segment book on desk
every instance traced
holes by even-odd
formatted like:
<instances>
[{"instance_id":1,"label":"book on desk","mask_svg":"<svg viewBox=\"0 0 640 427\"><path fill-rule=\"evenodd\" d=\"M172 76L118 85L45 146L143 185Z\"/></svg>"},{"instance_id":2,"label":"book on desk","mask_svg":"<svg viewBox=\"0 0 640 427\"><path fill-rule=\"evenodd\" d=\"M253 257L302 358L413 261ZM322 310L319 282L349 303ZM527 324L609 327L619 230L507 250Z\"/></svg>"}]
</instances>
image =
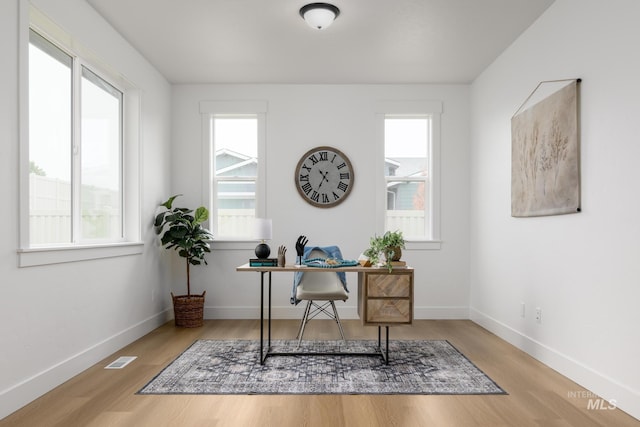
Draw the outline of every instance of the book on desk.
<instances>
[{"instance_id":1,"label":"book on desk","mask_svg":"<svg viewBox=\"0 0 640 427\"><path fill-rule=\"evenodd\" d=\"M404 261L400 261L391 261L391 263L390 263L393 268L406 268L407 266L406 262Z\"/></svg>"},{"instance_id":2,"label":"book on desk","mask_svg":"<svg viewBox=\"0 0 640 427\"><path fill-rule=\"evenodd\" d=\"M277 258L266 258L262 259L256 258L250 258L249 263L250 267L274 267L278 266L278 262Z\"/></svg>"}]
</instances>

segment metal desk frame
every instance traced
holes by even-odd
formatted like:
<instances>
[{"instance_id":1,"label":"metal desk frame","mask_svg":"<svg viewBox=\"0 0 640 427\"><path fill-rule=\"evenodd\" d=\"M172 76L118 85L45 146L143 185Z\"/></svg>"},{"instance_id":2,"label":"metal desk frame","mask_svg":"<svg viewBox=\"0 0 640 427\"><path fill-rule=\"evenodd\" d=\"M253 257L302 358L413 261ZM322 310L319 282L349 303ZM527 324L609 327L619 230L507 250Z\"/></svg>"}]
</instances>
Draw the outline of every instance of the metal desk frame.
<instances>
[{"instance_id":1,"label":"metal desk frame","mask_svg":"<svg viewBox=\"0 0 640 427\"><path fill-rule=\"evenodd\" d=\"M237 267L236 271L260 272L261 293L260 312L260 364L263 365L268 357L273 356L294 356L292 355L311 356L327 355L334 356L380 356L387 365L389 362L389 326L385 324L385 345L383 350L382 345L382 325L378 325L378 346L371 352L342 352L338 351L330 352L276 352L271 350L271 324L272 316L271 312L272 302L271 298L272 292L272 272L286 272L317 271L329 273L346 272L355 272L360 273L366 271L371 271L372 267L345 267L333 268L297 267L293 266L277 267L252 267L246 264ZM268 275L268 326L266 347L264 341L265 275Z\"/></svg>"}]
</instances>

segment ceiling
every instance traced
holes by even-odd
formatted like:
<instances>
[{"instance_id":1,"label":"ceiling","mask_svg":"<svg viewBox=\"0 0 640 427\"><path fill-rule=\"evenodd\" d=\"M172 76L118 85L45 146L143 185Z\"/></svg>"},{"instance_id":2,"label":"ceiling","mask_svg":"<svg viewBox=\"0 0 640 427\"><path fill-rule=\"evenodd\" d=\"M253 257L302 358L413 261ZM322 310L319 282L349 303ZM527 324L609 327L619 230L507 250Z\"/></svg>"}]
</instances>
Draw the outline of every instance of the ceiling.
<instances>
[{"instance_id":1,"label":"ceiling","mask_svg":"<svg viewBox=\"0 0 640 427\"><path fill-rule=\"evenodd\" d=\"M340 8L341 13L332 26L324 30L315 30L306 25L299 15L299 8L310 2L302 0L86 0L172 83L336 83L470 83L552 4L554 0L335 0L330 2Z\"/></svg>"}]
</instances>

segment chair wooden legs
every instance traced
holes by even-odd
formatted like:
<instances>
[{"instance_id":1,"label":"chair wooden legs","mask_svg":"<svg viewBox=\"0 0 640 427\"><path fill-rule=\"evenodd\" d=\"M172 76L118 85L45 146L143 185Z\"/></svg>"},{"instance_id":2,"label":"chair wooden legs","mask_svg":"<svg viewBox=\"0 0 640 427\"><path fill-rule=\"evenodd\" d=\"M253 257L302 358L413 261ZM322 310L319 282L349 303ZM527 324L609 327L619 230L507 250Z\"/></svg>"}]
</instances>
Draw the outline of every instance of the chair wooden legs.
<instances>
[{"instance_id":1,"label":"chair wooden legs","mask_svg":"<svg viewBox=\"0 0 640 427\"><path fill-rule=\"evenodd\" d=\"M312 303L314 303L310 300L309 300L306 305L305 310L296 338L298 338L298 346L300 345L304 331L308 318Z\"/></svg>"},{"instance_id":2,"label":"chair wooden legs","mask_svg":"<svg viewBox=\"0 0 640 427\"><path fill-rule=\"evenodd\" d=\"M340 320L335 304L335 303L332 299L330 302L333 309L334 314L334 318L337 324L338 325L342 340L345 340L344 333Z\"/></svg>"},{"instance_id":3,"label":"chair wooden legs","mask_svg":"<svg viewBox=\"0 0 640 427\"><path fill-rule=\"evenodd\" d=\"M298 340L298 346L300 345L307 322L317 316L318 314L323 313L335 320L338 326L342 340L345 340L344 333L336 307L334 300L327 301L320 305L311 300L309 300L306 305L304 314L296 337ZM334 313L331 313L327 308L330 304Z\"/></svg>"}]
</instances>

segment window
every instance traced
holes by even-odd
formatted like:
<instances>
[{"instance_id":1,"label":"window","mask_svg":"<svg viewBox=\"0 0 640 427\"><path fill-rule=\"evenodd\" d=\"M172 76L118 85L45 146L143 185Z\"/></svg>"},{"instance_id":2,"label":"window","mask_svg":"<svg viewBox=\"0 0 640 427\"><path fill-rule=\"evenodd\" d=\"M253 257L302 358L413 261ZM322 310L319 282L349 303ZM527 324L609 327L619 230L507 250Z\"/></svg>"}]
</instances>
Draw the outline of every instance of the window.
<instances>
[{"instance_id":1,"label":"window","mask_svg":"<svg viewBox=\"0 0 640 427\"><path fill-rule=\"evenodd\" d=\"M264 183L262 162L264 149L264 124L266 103L258 102L241 103L223 102L201 102L201 109L206 128L205 150L208 154L205 169L209 171L209 187L208 196L211 215L209 226L217 241L246 241L253 240L254 218L265 216Z\"/></svg>"},{"instance_id":2,"label":"window","mask_svg":"<svg viewBox=\"0 0 640 427\"><path fill-rule=\"evenodd\" d=\"M392 111L380 114L382 128L384 173L378 197L384 231L402 231L406 240L416 242L439 241L439 184L438 159L439 149L439 103L419 103L418 105L402 106L395 105L385 108ZM398 109L399 113L391 112Z\"/></svg>"},{"instance_id":3,"label":"window","mask_svg":"<svg viewBox=\"0 0 640 427\"><path fill-rule=\"evenodd\" d=\"M255 115L245 116L221 116L217 115L212 118L214 157L212 174L214 194L213 209L216 222L213 227L215 235L230 239L250 239L256 214L256 187L258 163L257 148L257 119Z\"/></svg>"},{"instance_id":4,"label":"window","mask_svg":"<svg viewBox=\"0 0 640 427\"><path fill-rule=\"evenodd\" d=\"M401 230L406 238L430 238L430 225L431 219L428 156L431 134L430 130L431 120L430 116L399 116L387 115L385 119L385 163L386 197L385 231Z\"/></svg>"},{"instance_id":5,"label":"window","mask_svg":"<svg viewBox=\"0 0 640 427\"><path fill-rule=\"evenodd\" d=\"M25 107L21 112L21 180L20 184L21 202L19 265L23 267L141 253L143 246L140 238L139 135L140 94L136 88L99 60L76 39L32 7L28 7L30 20L29 28L25 26L20 51L22 76L20 91Z\"/></svg>"},{"instance_id":6,"label":"window","mask_svg":"<svg viewBox=\"0 0 640 427\"><path fill-rule=\"evenodd\" d=\"M29 246L41 244L72 243L72 205L71 201L72 153L72 112L73 58L36 33L31 29L29 49L29 234Z\"/></svg>"},{"instance_id":7,"label":"window","mask_svg":"<svg viewBox=\"0 0 640 427\"><path fill-rule=\"evenodd\" d=\"M29 246L123 241L122 190L122 115L123 93L85 66L31 29L29 55Z\"/></svg>"},{"instance_id":8,"label":"window","mask_svg":"<svg viewBox=\"0 0 640 427\"><path fill-rule=\"evenodd\" d=\"M119 241L123 239L123 222L122 201L123 197L122 178L122 153L123 93L87 68L82 66L81 93L81 116L80 194L80 241L96 240Z\"/></svg>"}]
</instances>

